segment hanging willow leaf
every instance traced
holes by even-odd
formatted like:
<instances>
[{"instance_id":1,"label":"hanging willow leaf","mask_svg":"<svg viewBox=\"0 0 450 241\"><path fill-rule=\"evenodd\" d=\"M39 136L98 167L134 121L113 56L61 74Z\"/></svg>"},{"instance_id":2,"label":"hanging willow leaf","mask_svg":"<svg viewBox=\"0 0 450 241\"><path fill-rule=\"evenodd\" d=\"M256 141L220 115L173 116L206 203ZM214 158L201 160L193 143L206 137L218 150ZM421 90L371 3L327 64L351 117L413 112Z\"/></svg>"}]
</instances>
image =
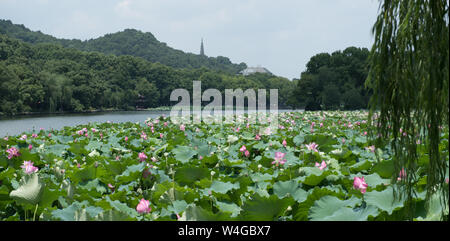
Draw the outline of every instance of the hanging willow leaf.
<instances>
[{"instance_id":1,"label":"hanging willow leaf","mask_svg":"<svg viewBox=\"0 0 450 241\"><path fill-rule=\"evenodd\" d=\"M448 168L446 157L440 155L439 148L442 125L448 126L449 105L448 101L449 77L449 5L447 0L436 0L432 1L418 0L386 0L381 1L378 18L372 29L375 39L369 59L371 68L365 85L374 92L370 104L371 113L369 117L378 127L378 133L372 133L372 137L377 134L379 143L384 142L392 137L391 145L395 155L394 160L395 172L392 178L394 182L400 170L404 168L407 174L402 186L393 193L400 199L406 195L408 203L409 217L411 220L414 212L413 199L415 195L413 186L417 181L418 162L417 141L425 144L428 153L429 163L426 169L427 181L427 203L436 190L442 190L441 201L448 206L448 189L443 188L445 177L445 173Z\"/></svg>"}]
</instances>

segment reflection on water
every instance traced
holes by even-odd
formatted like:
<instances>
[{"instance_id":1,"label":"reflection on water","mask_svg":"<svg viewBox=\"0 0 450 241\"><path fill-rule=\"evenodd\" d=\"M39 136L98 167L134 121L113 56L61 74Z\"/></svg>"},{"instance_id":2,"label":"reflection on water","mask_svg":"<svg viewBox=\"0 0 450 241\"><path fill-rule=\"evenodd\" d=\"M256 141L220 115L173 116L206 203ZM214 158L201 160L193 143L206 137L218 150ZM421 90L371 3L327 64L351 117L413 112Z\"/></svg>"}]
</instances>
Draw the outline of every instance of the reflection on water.
<instances>
[{"instance_id":1,"label":"reflection on water","mask_svg":"<svg viewBox=\"0 0 450 241\"><path fill-rule=\"evenodd\" d=\"M41 127L46 130L53 129L60 129L66 126L73 126L90 123L98 122L102 123L108 121L117 123L122 122L144 122L148 117L156 118L162 115L170 116L170 111L124 111L122 112L106 112L82 114L62 114L52 115L30 116L16 117L13 119L0 119L0 137L18 135L24 132L30 132L34 130L39 131ZM278 112L285 112L292 111L294 110L278 110ZM225 110L224 114L232 113ZM237 113L242 113L245 111L237 111Z\"/></svg>"}]
</instances>

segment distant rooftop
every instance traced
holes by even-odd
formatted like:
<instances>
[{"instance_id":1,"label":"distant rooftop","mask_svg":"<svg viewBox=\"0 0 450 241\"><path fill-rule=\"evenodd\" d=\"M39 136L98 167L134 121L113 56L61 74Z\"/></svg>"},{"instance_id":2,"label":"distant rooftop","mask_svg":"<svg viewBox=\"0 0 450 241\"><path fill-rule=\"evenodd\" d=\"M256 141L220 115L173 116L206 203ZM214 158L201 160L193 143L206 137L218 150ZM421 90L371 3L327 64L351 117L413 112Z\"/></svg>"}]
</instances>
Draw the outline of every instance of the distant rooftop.
<instances>
[{"instance_id":1,"label":"distant rooftop","mask_svg":"<svg viewBox=\"0 0 450 241\"><path fill-rule=\"evenodd\" d=\"M239 73L245 76L256 73L262 73L273 74L270 71L263 67L249 67L245 69L240 72Z\"/></svg>"}]
</instances>

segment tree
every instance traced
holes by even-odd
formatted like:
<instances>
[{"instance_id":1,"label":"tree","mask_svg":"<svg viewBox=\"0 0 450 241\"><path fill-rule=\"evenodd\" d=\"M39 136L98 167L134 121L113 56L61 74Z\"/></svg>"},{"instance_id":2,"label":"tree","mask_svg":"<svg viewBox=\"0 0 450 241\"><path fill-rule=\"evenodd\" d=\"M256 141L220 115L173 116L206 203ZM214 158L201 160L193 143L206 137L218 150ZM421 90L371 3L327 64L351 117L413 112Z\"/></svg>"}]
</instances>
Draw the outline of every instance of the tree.
<instances>
[{"instance_id":1,"label":"tree","mask_svg":"<svg viewBox=\"0 0 450 241\"><path fill-rule=\"evenodd\" d=\"M328 84L330 85L325 86L322 96L322 102L325 108L325 109L334 110L339 109L341 104L341 95L337 86L333 84Z\"/></svg>"},{"instance_id":2,"label":"tree","mask_svg":"<svg viewBox=\"0 0 450 241\"><path fill-rule=\"evenodd\" d=\"M370 54L370 70L366 85L374 91L370 104L371 108L369 120L377 116L378 130L380 135L379 142L384 137L393 136L392 144L395 167L397 173L404 167L407 175L403 185L396 189L395 196L406 196L409 209L408 215L411 220L414 209L412 202L415 195L413 187L417 181L417 171L426 171L426 198L427 204L433 194L440 192L441 202L448 207L448 188L444 188L444 179L449 167L445 157L440 154L439 148L448 148L448 143L444 147L440 145L441 129L444 124L448 127L449 105L448 101L449 77L449 3L445 0L415 1L385 0L380 3L380 12L372 31L375 37L375 41ZM424 170L418 170L419 155L417 151L417 145L418 141L424 144L428 152L426 158L429 166Z\"/></svg>"},{"instance_id":3,"label":"tree","mask_svg":"<svg viewBox=\"0 0 450 241\"><path fill-rule=\"evenodd\" d=\"M157 89L153 84L149 82L144 78L143 78L137 83L136 87L136 90L143 99L144 108L155 107L157 107L157 105L159 97L159 93Z\"/></svg>"},{"instance_id":4,"label":"tree","mask_svg":"<svg viewBox=\"0 0 450 241\"><path fill-rule=\"evenodd\" d=\"M366 79L368 70L367 66L367 62L369 51L365 48L348 47L343 51L336 51L331 54L325 53L318 54L312 57L306 66L307 70L301 74L301 78L297 82L295 90L289 92L296 97L289 98L285 101L297 105L303 105L305 110L336 109L341 108L340 100L351 100L344 105L344 109L359 109L366 108L368 101L367 97L368 93L363 87ZM348 92L353 89L357 90Z\"/></svg>"}]
</instances>

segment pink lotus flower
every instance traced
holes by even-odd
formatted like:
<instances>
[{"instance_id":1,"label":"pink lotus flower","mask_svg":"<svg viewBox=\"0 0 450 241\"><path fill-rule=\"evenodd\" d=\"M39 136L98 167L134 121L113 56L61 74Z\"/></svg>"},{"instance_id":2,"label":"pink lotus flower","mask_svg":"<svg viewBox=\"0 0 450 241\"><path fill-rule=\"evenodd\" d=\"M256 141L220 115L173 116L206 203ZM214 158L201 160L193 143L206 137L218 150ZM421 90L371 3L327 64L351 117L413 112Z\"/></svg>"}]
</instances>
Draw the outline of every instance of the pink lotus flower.
<instances>
[{"instance_id":1,"label":"pink lotus flower","mask_svg":"<svg viewBox=\"0 0 450 241\"><path fill-rule=\"evenodd\" d=\"M282 165L284 165L286 161L286 159L282 159L286 154L287 153L277 152L275 154L275 161L272 162L272 164L277 166L281 164Z\"/></svg>"},{"instance_id":2,"label":"pink lotus flower","mask_svg":"<svg viewBox=\"0 0 450 241\"><path fill-rule=\"evenodd\" d=\"M140 162L146 161L147 157L148 158L145 153L142 152L138 154L138 156L140 160Z\"/></svg>"},{"instance_id":3,"label":"pink lotus flower","mask_svg":"<svg viewBox=\"0 0 450 241\"><path fill-rule=\"evenodd\" d=\"M324 161L323 160L321 164L320 165L317 161L315 164L315 166L319 168L321 170L325 169L327 166L326 162Z\"/></svg>"},{"instance_id":4,"label":"pink lotus flower","mask_svg":"<svg viewBox=\"0 0 450 241\"><path fill-rule=\"evenodd\" d=\"M320 127L323 127L323 123L320 123Z\"/></svg>"},{"instance_id":5,"label":"pink lotus flower","mask_svg":"<svg viewBox=\"0 0 450 241\"><path fill-rule=\"evenodd\" d=\"M91 128L91 131L94 133L98 131L94 128Z\"/></svg>"},{"instance_id":6,"label":"pink lotus flower","mask_svg":"<svg viewBox=\"0 0 450 241\"><path fill-rule=\"evenodd\" d=\"M261 140L260 134L259 136L258 133L255 137L255 140Z\"/></svg>"},{"instance_id":7,"label":"pink lotus flower","mask_svg":"<svg viewBox=\"0 0 450 241\"><path fill-rule=\"evenodd\" d=\"M114 189L115 187L111 184L110 183L107 185L110 189Z\"/></svg>"},{"instance_id":8,"label":"pink lotus flower","mask_svg":"<svg viewBox=\"0 0 450 241\"><path fill-rule=\"evenodd\" d=\"M149 200L141 199L139 203L136 208L136 209L139 214L143 214L150 213L151 209Z\"/></svg>"},{"instance_id":9,"label":"pink lotus flower","mask_svg":"<svg viewBox=\"0 0 450 241\"><path fill-rule=\"evenodd\" d=\"M164 126L167 127L168 126L168 122L164 122Z\"/></svg>"},{"instance_id":10,"label":"pink lotus flower","mask_svg":"<svg viewBox=\"0 0 450 241\"><path fill-rule=\"evenodd\" d=\"M142 139L147 140L147 136L146 133L142 132L141 134L141 138L144 138Z\"/></svg>"},{"instance_id":11,"label":"pink lotus flower","mask_svg":"<svg viewBox=\"0 0 450 241\"><path fill-rule=\"evenodd\" d=\"M143 176L144 179L151 175L151 173L147 167L143 172L142 176ZM153 166L151 165L148 167L153 168Z\"/></svg>"},{"instance_id":12,"label":"pink lotus flower","mask_svg":"<svg viewBox=\"0 0 450 241\"><path fill-rule=\"evenodd\" d=\"M52 136L50 132L48 135L48 137L51 137Z\"/></svg>"},{"instance_id":13,"label":"pink lotus flower","mask_svg":"<svg viewBox=\"0 0 450 241\"><path fill-rule=\"evenodd\" d=\"M30 174L38 171L38 168L34 166L33 167L33 162L29 161L24 161L23 165L20 167L23 168L26 174Z\"/></svg>"},{"instance_id":14,"label":"pink lotus flower","mask_svg":"<svg viewBox=\"0 0 450 241\"><path fill-rule=\"evenodd\" d=\"M250 155L249 151L247 150L245 150L244 155L247 157L251 156Z\"/></svg>"},{"instance_id":15,"label":"pink lotus flower","mask_svg":"<svg viewBox=\"0 0 450 241\"><path fill-rule=\"evenodd\" d=\"M240 152L245 152L247 150L244 144L240 149Z\"/></svg>"},{"instance_id":16,"label":"pink lotus flower","mask_svg":"<svg viewBox=\"0 0 450 241\"><path fill-rule=\"evenodd\" d=\"M203 158L204 157L200 155L199 158L199 160L202 160Z\"/></svg>"},{"instance_id":17,"label":"pink lotus flower","mask_svg":"<svg viewBox=\"0 0 450 241\"><path fill-rule=\"evenodd\" d=\"M9 139L7 136L3 138L5 141L8 141Z\"/></svg>"},{"instance_id":18,"label":"pink lotus flower","mask_svg":"<svg viewBox=\"0 0 450 241\"><path fill-rule=\"evenodd\" d=\"M14 157L18 157L20 154L17 148L13 147L10 147L12 148L6 150L6 151L8 154L8 159L10 159Z\"/></svg>"},{"instance_id":19,"label":"pink lotus flower","mask_svg":"<svg viewBox=\"0 0 450 241\"><path fill-rule=\"evenodd\" d=\"M180 125L180 129L181 131L185 131L185 125L181 124L183 125Z\"/></svg>"},{"instance_id":20,"label":"pink lotus flower","mask_svg":"<svg viewBox=\"0 0 450 241\"><path fill-rule=\"evenodd\" d=\"M375 152L375 146L373 145L366 148L373 153Z\"/></svg>"},{"instance_id":21,"label":"pink lotus flower","mask_svg":"<svg viewBox=\"0 0 450 241\"><path fill-rule=\"evenodd\" d=\"M282 144L285 148L287 145L287 144L286 140L283 140Z\"/></svg>"},{"instance_id":22,"label":"pink lotus flower","mask_svg":"<svg viewBox=\"0 0 450 241\"><path fill-rule=\"evenodd\" d=\"M313 143L308 144L310 145L306 145L307 149L311 151L318 152L317 148L318 146L317 144L313 142Z\"/></svg>"},{"instance_id":23,"label":"pink lotus flower","mask_svg":"<svg viewBox=\"0 0 450 241\"><path fill-rule=\"evenodd\" d=\"M33 138L37 138L39 136L37 134L33 133L32 136Z\"/></svg>"},{"instance_id":24,"label":"pink lotus flower","mask_svg":"<svg viewBox=\"0 0 450 241\"><path fill-rule=\"evenodd\" d=\"M126 143L128 141L128 137L126 135L125 140Z\"/></svg>"},{"instance_id":25,"label":"pink lotus flower","mask_svg":"<svg viewBox=\"0 0 450 241\"><path fill-rule=\"evenodd\" d=\"M365 193L368 186L364 179L364 177L360 178L355 176L354 178L354 182L353 186L356 190L360 190L363 195Z\"/></svg>"},{"instance_id":26,"label":"pink lotus flower","mask_svg":"<svg viewBox=\"0 0 450 241\"><path fill-rule=\"evenodd\" d=\"M161 140L164 136L161 132L160 135Z\"/></svg>"},{"instance_id":27,"label":"pink lotus flower","mask_svg":"<svg viewBox=\"0 0 450 241\"><path fill-rule=\"evenodd\" d=\"M346 141L343 137L341 141L343 145L344 144L345 144Z\"/></svg>"},{"instance_id":28,"label":"pink lotus flower","mask_svg":"<svg viewBox=\"0 0 450 241\"><path fill-rule=\"evenodd\" d=\"M404 168L402 168L402 169L399 173L399 178L398 176L397 180L400 181L406 178L406 172Z\"/></svg>"},{"instance_id":29,"label":"pink lotus flower","mask_svg":"<svg viewBox=\"0 0 450 241\"><path fill-rule=\"evenodd\" d=\"M28 149L31 151L33 147L31 144L29 144Z\"/></svg>"}]
</instances>

